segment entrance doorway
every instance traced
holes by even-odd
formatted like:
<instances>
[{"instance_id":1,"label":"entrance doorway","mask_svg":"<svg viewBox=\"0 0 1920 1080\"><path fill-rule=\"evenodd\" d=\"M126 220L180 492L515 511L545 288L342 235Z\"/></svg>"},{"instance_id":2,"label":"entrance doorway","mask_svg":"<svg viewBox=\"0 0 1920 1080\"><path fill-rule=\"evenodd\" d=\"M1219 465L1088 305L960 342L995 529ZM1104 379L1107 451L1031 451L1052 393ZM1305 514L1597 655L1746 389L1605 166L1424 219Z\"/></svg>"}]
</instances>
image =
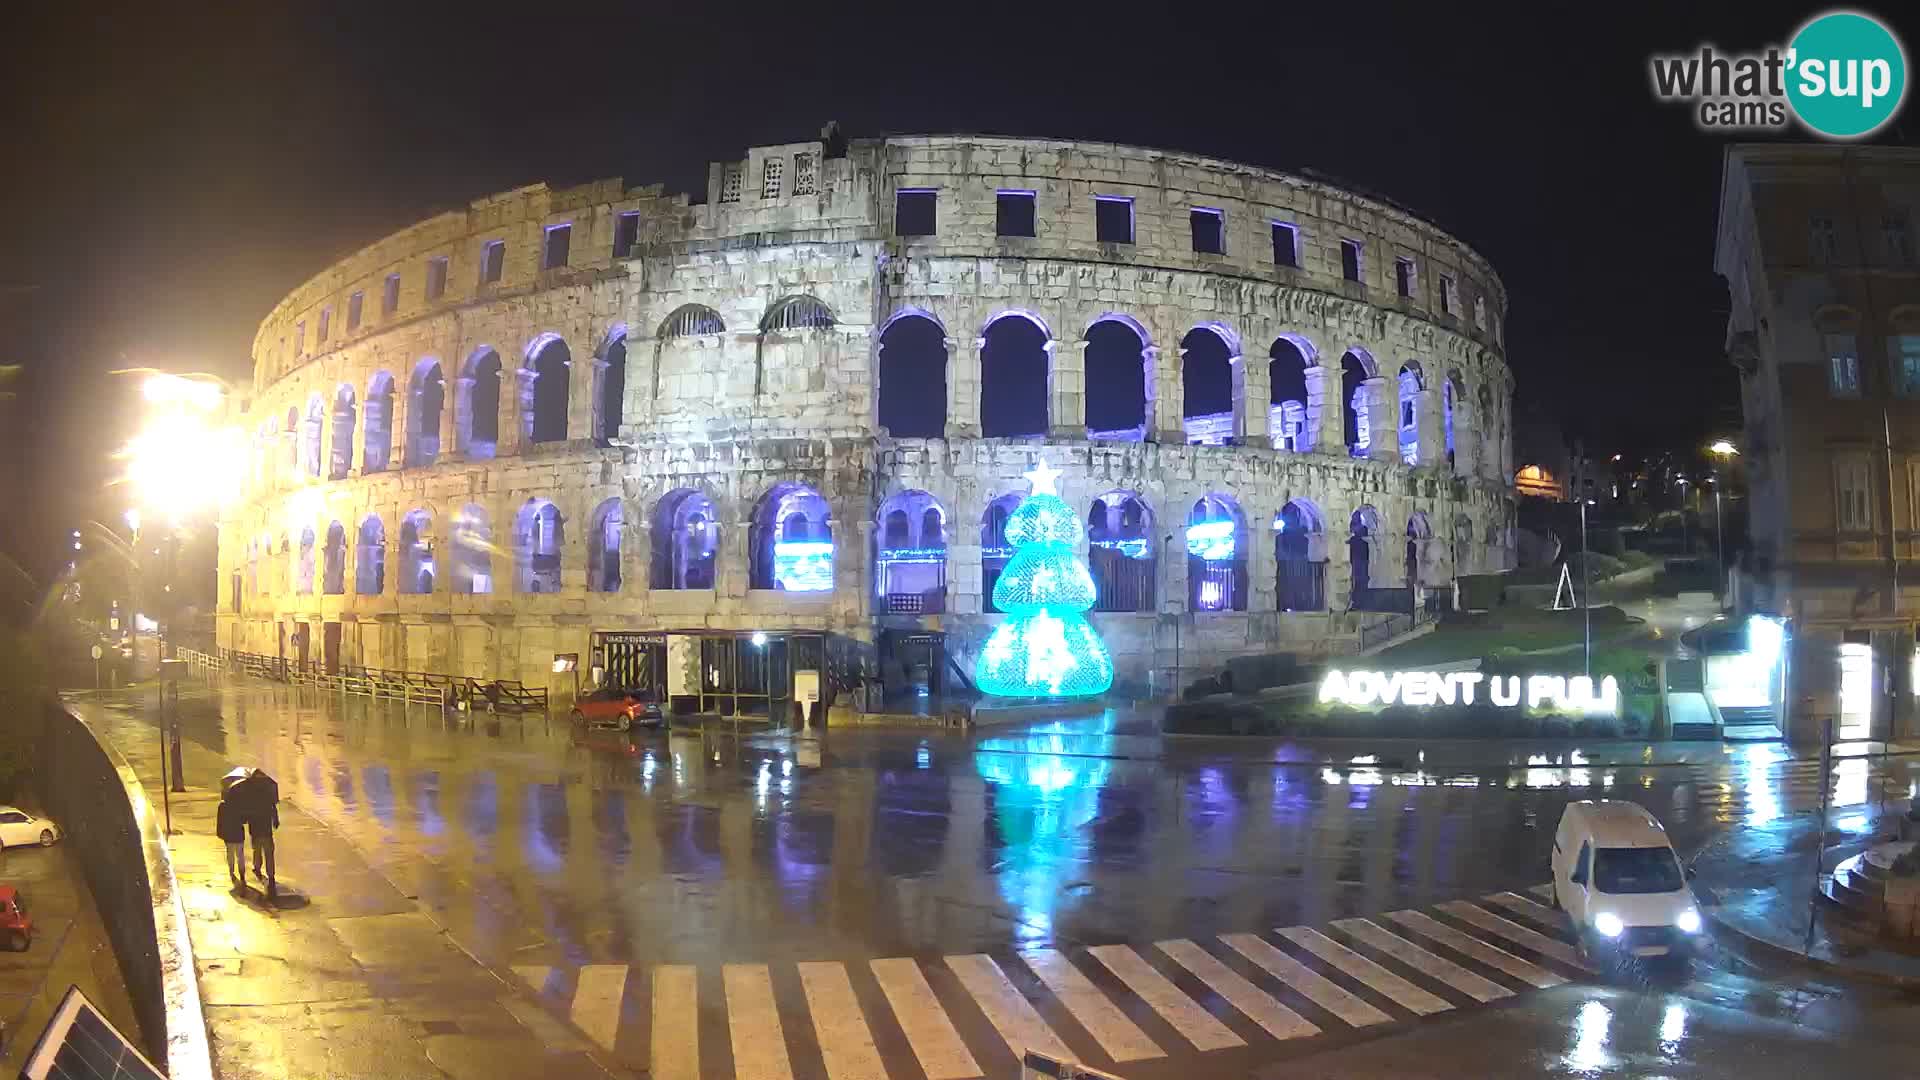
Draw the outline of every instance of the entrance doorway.
<instances>
[{"instance_id":1,"label":"entrance doorway","mask_svg":"<svg viewBox=\"0 0 1920 1080\"><path fill-rule=\"evenodd\" d=\"M1870 643L1848 642L1839 645L1839 706L1835 734L1837 740L1867 739L1871 737L1874 695L1874 652Z\"/></svg>"},{"instance_id":2,"label":"entrance doorway","mask_svg":"<svg viewBox=\"0 0 1920 1080\"><path fill-rule=\"evenodd\" d=\"M601 669L600 687L633 691L655 691L663 704L666 700L667 645L665 635L630 632L596 632L593 637L592 665Z\"/></svg>"},{"instance_id":3,"label":"entrance doorway","mask_svg":"<svg viewBox=\"0 0 1920 1080\"><path fill-rule=\"evenodd\" d=\"M338 674L340 669L342 634L342 625L338 622L326 622L323 629L323 660L326 674Z\"/></svg>"}]
</instances>

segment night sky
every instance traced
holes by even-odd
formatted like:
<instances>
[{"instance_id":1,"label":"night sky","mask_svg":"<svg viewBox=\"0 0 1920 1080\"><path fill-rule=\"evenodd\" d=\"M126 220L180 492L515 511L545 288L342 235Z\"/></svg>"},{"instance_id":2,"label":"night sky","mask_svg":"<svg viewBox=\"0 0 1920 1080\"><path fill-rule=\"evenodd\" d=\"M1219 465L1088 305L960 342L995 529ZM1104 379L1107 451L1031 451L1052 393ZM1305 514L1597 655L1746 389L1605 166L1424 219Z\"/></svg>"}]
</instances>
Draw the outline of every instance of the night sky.
<instances>
[{"instance_id":1,"label":"night sky","mask_svg":"<svg viewBox=\"0 0 1920 1080\"><path fill-rule=\"evenodd\" d=\"M831 118L851 134L966 131L1108 140L1182 149L1286 169L1307 169L1409 206L1487 255L1510 291L1508 343L1520 409L1542 408L1595 449L1659 448L1737 425L1736 381L1721 355L1726 299L1711 266L1722 140L1696 131L1684 109L1652 100L1646 55L1711 43L1741 50L1781 41L1819 6L1588 5L1585 26L1424 2L1396 13L1352 5L1125 8L1111 4L1042 16L1035 5L893 5L858 14L833 5L515 6L506 14L411 4L249 5L182 15L156 4L91 18L66 11L91 5L23 5L8 14L0 258L0 362L28 365L20 398L0 408L6 504L28 512L0 515L0 546L39 564L78 515L99 510L109 450L126 436L128 386L107 370L148 365L245 376L252 330L276 300L322 266L394 229L483 194L543 179L560 185L605 176L703 191L706 164L755 146L811 137ZM1920 134L1911 93L1902 127ZM1902 27L1911 54L1920 25Z\"/></svg>"}]
</instances>

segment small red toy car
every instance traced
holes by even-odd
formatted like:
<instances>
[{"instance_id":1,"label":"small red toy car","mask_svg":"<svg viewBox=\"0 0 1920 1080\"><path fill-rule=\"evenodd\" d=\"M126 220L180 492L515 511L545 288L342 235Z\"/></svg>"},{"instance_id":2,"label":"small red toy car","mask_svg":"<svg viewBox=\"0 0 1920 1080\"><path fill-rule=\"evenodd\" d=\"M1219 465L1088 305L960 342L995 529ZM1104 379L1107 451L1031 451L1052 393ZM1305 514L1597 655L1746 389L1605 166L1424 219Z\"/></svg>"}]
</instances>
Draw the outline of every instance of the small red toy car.
<instances>
[{"instance_id":1,"label":"small red toy car","mask_svg":"<svg viewBox=\"0 0 1920 1080\"><path fill-rule=\"evenodd\" d=\"M638 727L665 727L665 714L654 691L641 689L603 688L590 691L577 699L570 715L573 722L608 727L623 731Z\"/></svg>"},{"instance_id":2,"label":"small red toy car","mask_svg":"<svg viewBox=\"0 0 1920 1080\"><path fill-rule=\"evenodd\" d=\"M0 933L4 933L14 951L25 951L30 947L33 929L31 918L26 909L24 898L14 886L0 885Z\"/></svg>"}]
</instances>

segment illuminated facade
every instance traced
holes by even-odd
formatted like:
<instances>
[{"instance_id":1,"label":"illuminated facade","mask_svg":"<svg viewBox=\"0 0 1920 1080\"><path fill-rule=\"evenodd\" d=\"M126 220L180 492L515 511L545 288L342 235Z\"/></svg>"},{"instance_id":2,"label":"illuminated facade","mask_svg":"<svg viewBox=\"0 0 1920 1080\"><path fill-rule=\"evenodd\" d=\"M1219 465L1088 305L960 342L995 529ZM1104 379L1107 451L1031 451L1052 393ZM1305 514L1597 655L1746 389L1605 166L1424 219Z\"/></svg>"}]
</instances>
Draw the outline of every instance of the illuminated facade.
<instances>
[{"instance_id":1,"label":"illuminated facade","mask_svg":"<svg viewBox=\"0 0 1920 1080\"><path fill-rule=\"evenodd\" d=\"M1212 667L1232 656L1281 650L1340 654L1422 592L1512 565L1512 488L1503 286L1477 253L1402 209L1306 178L1191 155L1103 144L966 136L843 140L831 133L711 165L704 201L611 180L561 190L535 184L401 230L323 271L270 312L255 339L247 495L222 521L220 644L297 661L547 680L557 655L595 666L615 637L666 651L669 683L723 666L673 639L808 634L841 643L847 661L884 675L891 640L936 640L967 668L997 624L993 585L1014 554L1003 530L1040 455L1060 470L1059 492L1087 528L1079 548L1097 588L1088 619L1110 646L1119 683L1164 688L1169 667Z\"/></svg>"}]
</instances>

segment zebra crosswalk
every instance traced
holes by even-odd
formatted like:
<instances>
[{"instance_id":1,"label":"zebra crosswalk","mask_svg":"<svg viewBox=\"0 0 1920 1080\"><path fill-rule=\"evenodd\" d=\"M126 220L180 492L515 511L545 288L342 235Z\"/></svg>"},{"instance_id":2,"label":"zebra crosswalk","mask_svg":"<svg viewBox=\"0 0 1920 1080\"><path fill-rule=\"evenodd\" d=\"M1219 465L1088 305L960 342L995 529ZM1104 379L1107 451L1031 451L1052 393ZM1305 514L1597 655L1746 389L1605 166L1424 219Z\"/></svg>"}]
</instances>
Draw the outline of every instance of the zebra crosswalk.
<instances>
[{"instance_id":1,"label":"zebra crosswalk","mask_svg":"<svg viewBox=\"0 0 1920 1080\"><path fill-rule=\"evenodd\" d=\"M1287 1042L1405 1023L1512 999L1528 991L1561 985L1589 970L1570 943L1560 914L1532 898L1549 895L1536 889L1308 926L1154 942L923 957L699 965L518 966L514 973L610 1057L664 1080L890 1080L959 1080L1008 1074L1026 1050L1131 1076L1161 1075L1200 1062L1241 1070Z\"/></svg>"}]
</instances>

